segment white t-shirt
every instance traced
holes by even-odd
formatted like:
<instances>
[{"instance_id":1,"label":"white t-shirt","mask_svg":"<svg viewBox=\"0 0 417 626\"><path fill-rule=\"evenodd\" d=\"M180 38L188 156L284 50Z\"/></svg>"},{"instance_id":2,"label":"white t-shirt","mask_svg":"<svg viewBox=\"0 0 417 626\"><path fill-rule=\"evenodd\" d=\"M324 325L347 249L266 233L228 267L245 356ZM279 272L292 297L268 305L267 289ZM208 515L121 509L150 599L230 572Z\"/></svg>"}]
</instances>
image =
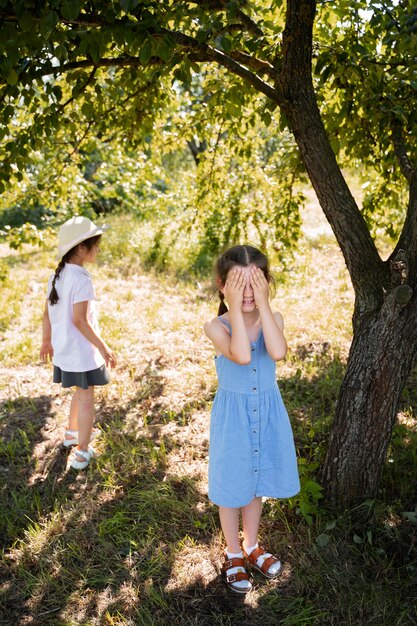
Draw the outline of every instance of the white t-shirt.
<instances>
[{"instance_id":1,"label":"white t-shirt","mask_svg":"<svg viewBox=\"0 0 417 626\"><path fill-rule=\"evenodd\" d=\"M73 322L73 304L88 301L88 310L87 317L94 330L99 333L96 305L96 299L95 290L89 273L82 267L75 264L66 263L55 285L59 298L58 303L51 305L48 301L48 309L52 330L51 342L54 350L53 363L64 371L71 372L81 372L94 370L102 366L105 362L97 348L90 343L76 327ZM52 287L52 282L54 275L50 276L48 284L48 298Z\"/></svg>"}]
</instances>

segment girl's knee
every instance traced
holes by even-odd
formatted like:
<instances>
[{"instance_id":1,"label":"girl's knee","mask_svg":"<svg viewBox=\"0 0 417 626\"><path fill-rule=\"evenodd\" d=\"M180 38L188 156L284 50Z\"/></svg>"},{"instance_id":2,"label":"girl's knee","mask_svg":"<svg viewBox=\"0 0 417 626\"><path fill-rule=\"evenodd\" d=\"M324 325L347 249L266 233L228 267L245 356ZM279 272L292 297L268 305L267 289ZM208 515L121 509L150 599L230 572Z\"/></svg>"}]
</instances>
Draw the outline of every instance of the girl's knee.
<instances>
[{"instance_id":1,"label":"girl's knee","mask_svg":"<svg viewBox=\"0 0 417 626\"><path fill-rule=\"evenodd\" d=\"M81 388L77 388L77 393L79 403L80 402L87 402L93 400L94 396L94 386L90 386L86 389Z\"/></svg>"}]
</instances>

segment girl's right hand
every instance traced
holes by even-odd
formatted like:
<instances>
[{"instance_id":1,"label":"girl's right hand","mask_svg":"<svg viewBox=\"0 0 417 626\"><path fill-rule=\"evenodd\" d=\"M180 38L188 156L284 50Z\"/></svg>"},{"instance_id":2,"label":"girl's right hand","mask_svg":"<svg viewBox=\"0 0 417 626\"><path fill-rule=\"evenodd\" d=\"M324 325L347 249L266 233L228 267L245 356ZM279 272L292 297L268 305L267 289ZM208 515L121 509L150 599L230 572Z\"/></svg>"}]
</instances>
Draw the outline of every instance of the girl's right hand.
<instances>
[{"instance_id":1,"label":"girl's right hand","mask_svg":"<svg viewBox=\"0 0 417 626\"><path fill-rule=\"evenodd\" d=\"M243 300L243 295L246 279L245 275L241 269L237 268L231 270L228 275L223 290L224 295L229 305L230 309L241 309Z\"/></svg>"},{"instance_id":2,"label":"girl's right hand","mask_svg":"<svg viewBox=\"0 0 417 626\"><path fill-rule=\"evenodd\" d=\"M40 358L43 362L47 363L49 359L52 360L53 354L53 349L52 345L50 341L43 341L41 346L40 353Z\"/></svg>"}]
</instances>

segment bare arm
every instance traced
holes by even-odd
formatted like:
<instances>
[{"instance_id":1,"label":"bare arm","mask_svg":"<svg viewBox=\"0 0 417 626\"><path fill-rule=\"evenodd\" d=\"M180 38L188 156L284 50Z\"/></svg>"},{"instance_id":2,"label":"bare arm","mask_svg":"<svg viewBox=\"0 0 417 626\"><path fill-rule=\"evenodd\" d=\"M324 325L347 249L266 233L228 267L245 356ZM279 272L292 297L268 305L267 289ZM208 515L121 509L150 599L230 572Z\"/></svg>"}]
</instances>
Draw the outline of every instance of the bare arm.
<instances>
[{"instance_id":1,"label":"bare arm","mask_svg":"<svg viewBox=\"0 0 417 626\"><path fill-rule=\"evenodd\" d=\"M46 362L53 357L53 348L51 342L51 325L49 317L48 308L48 301L46 301L42 321L42 343L40 351L40 359L45 362Z\"/></svg>"},{"instance_id":2,"label":"bare arm","mask_svg":"<svg viewBox=\"0 0 417 626\"><path fill-rule=\"evenodd\" d=\"M107 366L114 367L117 363L116 358L112 351L103 340L96 332L89 322L87 312L88 314L88 301L84 301L73 304L73 322L76 327L91 344L95 346L103 357Z\"/></svg>"},{"instance_id":3,"label":"bare arm","mask_svg":"<svg viewBox=\"0 0 417 626\"><path fill-rule=\"evenodd\" d=\"M287 343L283 333L284 325L283 319L280 313L273 313L269 303L269 285L262 271L258 268L253 268L251 275L251 282L254 293L256 304L259 312L264 339L267 351L270 357L276 361L283 359L287 351Z\"/></svg>"},{"instance_id":4,"label":"bare arm","mask_svg":"<svg viewBox=\"0 0 417 626\"><path fill-rule=\"evenodd\" d=\"M232 330L231 336L224 324L217 319L207 322L204 327L205 333L212 341L217 352L222 354L227 358L232 361L242 365L250 363L251 359L251 348L242 312L242 303L245 280L244 274L238 268L231 271L223 290L229 305L229 313Z\"/></svg>"}]
</instances>

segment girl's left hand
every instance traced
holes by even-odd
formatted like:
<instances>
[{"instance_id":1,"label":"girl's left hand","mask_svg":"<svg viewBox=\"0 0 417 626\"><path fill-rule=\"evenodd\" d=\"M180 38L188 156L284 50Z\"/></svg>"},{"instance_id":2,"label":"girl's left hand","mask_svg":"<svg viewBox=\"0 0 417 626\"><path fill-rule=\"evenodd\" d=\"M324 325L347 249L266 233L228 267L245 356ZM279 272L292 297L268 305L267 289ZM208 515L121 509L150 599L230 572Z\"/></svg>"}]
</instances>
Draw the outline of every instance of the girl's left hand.
<instances>
[{"instance_id":1,"label":"girl's left hand","mask_svg":"<svg viewBox=\"0 0 417 626\"><path fill-rule=\"evenodd\" d=\"M262 270L257 267L252 267L250 275L250 281L254 294L255 302L258 307L263 304L267 304L269 299L269 284Z\"/></svg>"}]
</instances>

